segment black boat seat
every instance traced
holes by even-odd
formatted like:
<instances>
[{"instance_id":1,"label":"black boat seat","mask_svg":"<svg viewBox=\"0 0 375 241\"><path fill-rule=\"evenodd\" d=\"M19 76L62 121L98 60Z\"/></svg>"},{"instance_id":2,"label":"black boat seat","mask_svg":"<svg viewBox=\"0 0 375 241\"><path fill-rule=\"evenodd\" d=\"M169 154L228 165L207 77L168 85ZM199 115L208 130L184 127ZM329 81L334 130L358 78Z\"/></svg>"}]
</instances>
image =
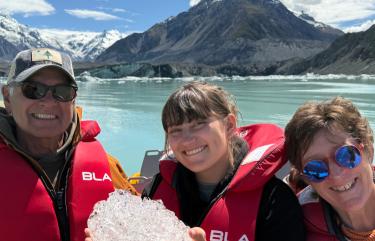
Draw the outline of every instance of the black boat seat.
<instances>
[{"instance_id":1,"label":"black boat seat","mask_svg":"<svg viewBox=\"0 0 375 241\"><path fill-rule=\"evenodd\" d=\"M148 185L151 181L153 176L159 172L159 161L163 153L163 151L155 150L147 150L145 153L141 168L140 175L138 176L133 176L128 178L128 179L137 190L137 191L141 193L143 191L144 187Z\"/></svg>"}]
</instances>

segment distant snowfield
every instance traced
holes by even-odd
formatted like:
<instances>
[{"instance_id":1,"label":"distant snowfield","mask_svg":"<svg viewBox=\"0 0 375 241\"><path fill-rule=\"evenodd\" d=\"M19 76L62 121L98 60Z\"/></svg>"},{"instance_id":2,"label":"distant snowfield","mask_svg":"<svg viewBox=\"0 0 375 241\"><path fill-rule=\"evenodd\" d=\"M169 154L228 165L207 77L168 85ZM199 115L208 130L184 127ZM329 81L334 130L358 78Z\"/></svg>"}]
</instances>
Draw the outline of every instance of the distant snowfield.
<instances>
[{"instance_id":1,"label":"distant snowfield","mask_svg":"<svg viewBox=\"0 0 375 241\"><path fill-rule=\"evenodd\" d=\"M52 47L56 49L64 51L71 55L76 60L93 60L106 49L118 40L126 37L129 33L121 33L116 30L108 30L101 32L75 31L56 29L39 29L30 27L20 23L15 19L10 16L0 13L0 36L4 37L6 40L20 49L36 47Z\"/></svg>"},{"instance_id":2,"label":"distant snowfield","mask_svg":"<svg viewBox=\"0 0 375 241\"><path fill-rule=\"evenodd\" d=\"M214 76L208 77L196 76L176 78L160 77L143 77L129 76L121 78L112 79L108 78L100 78L91 76L86 72L77 77L77 81L88 82L104 82L117 81L121 84L129 81L138 82L162 82L174 80L178 81L187 82L195 80L196 81L236 81L257 80L261 81L274 80L296 80L303 81L326 80L337 80L370 81L375 81L375 75L368 75L364 74L360 75L354 75L332 74L324 75L314 74L310 73L305 75L281 75L259 76L229 76L225 77L221 76Z\"/></svg>"},{"instance_id":3,"label":"distant snowfield","mask_svg":"<svg viewBox=\"0 0 375 241\"><path fill-rule=\"evenodd\" d=\"M101 34L97 32L81 32L64 30L56 29L35 29L40 32L43 38L47 40L53 46L61 46L65 50L71 54L73 53L73 58L77 59L81 59L85 57L85 55L82 50L82 46L89 42L92 39Z\"/></svg>"},{"instance_id":4,"label":"distant snowfield","mask_svg":"<svg viewBox=\"0 0 375 241\"><path fill-rule=\"evenodd\" d=\"M127 36L127 34L118 32L117 30L110 30L102 32L88 32L74 31L55 29L38 29L44 39L45 39L49 42L54 46L61 46L65 50L72 55L74 59L82 59L86 58L90 60L93 60L105 50L118 40Z\"/></svg>"},{"instance_id":5,"label":"distant snowfield","mask_svg":"<svg viewBox=\"0 0 375 241\"><path fill-rule=\"evenodd\" d=\"M260 81L265 80L296 80L303 81L326 80L337 80L370 81L375 81L375 75L368 75L364 74L360 75L350 75L332 74L324 75L314 74L310 73L305 75L281 75L259 76L233 76L229 77L215 76L208 77L196 76L176 78L158 77L143 77L129 76L121 78L113 79L107 78L100 78L92 76L87 73L76 77L77 81L86 82L107 82L116 81L120 84L130 81L137 82L162 82L175 80L176 81L187 82L195 80L196 81L205 81L209 82L214 81L235 81L258 80ZM5 84L6 80L6 77L0 77L0 84Z\"/></svg>"}]
</instances>

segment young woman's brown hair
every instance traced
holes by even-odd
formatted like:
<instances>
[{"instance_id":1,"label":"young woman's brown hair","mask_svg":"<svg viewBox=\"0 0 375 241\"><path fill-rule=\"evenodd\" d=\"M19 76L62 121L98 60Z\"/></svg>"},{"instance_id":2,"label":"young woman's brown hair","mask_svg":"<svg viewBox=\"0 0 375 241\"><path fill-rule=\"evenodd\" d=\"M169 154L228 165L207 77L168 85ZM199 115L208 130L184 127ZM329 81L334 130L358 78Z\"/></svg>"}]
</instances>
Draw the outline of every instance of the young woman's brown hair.
<instances>
[{"instance_id":1,"label":"young woman's brown hair","mask_svg":"<svg viewBox=\"0 0 375 241\"><path fill-rule=\"evenodd\" d=\"M165 133L168 131L168 127L173 126L180 125L185 122L190 122L193 120L203 120L212 116L220 119L224 119L231 113L235 118L237 120L239 112L235 102L234 97L221 87L216 85L209 84L204 82L193 81L184 85L183 85L171 95L170 95L163 108L162 113L162 123ZM234 134L229 141L229 159L232 164L233 162L233 153L239 150L235 150L238 145L235 145L235 139L237 138ZM166 134L165 141L165 152L168 153L169 151L168 137Z\"/></svg>"}]
</instances>

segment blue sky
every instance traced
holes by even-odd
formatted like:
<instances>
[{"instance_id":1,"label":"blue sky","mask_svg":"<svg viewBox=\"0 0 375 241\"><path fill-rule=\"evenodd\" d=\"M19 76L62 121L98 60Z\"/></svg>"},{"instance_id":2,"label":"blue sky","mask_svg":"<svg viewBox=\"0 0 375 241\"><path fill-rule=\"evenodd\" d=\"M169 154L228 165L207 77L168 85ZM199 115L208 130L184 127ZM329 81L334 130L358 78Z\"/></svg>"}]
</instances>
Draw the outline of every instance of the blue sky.
<instances>
[{"instance_id":1,"label":"blue sky","mask_svg":"<svg viewBox=\"0 0 375 241\"><path fill-rule=\"evenodd\" d=\"M91 0L0 0L0 11L8 14L17 19L20 23L39 28L49 28L69 30L88 31L100 32L104 30L115 29L125 33L138 32L143 32L153 25L179 13L188 10L190 6L196 4L201 0ZM315 18L315 19L346 31L358 31L365 30L373 24L375 24L375 0L279 0L291 10L298 12L304 11Z\"/></svg>"},{"instance_id":2,"label":"blue sky","mask_svg":"<svg viewBox=\"0 0 375 241\"><path fill-rule=\"evenodd\" d=\"M155 0L19 0L0 0L0 11L8 13L20 23L39 28L53 28L84 31L94 31L99 32L110 29L116 29L122 32L144 31L156 23L160 22L171 16L174 16L181 12L189 9L189 0L162 0L163 4Z\"/></svg>"}]
</instances>

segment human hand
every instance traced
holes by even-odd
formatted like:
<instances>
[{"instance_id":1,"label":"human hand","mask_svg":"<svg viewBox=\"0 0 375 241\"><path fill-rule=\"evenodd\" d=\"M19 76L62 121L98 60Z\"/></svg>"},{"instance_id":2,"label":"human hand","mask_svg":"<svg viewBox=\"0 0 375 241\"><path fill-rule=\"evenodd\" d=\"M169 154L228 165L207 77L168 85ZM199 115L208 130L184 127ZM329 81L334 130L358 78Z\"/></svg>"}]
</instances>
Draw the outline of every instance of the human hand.
<instances>
[{"instance_id":1,"label":"human hand","mask_svg":"<svg viewBox=\"0 0 375 241\"><path fill-rule=\"evenodd\" d=\"M194 228L190 228L188 231L189 236L191 237L192 241L206 241L205 235L205 231L202 228L198 227L192 227ZM84 240L87 241L92 241L90 240Z\"/></svg>"},{"instance_id":2,"label":"human hand","mask_svg":"<svg viewBox=\"0 0 375 241\"><path fill-rule=\"evenodd\" d=\"M205 235L205 231L201 228L197 227L195 227L188 230L189 237L190 236L192 240L193 241L206 241ZM92 237L93 237L92 233L89 228L85 228L84 233L85 231L85 241L93 241Z\"/></svg>"},{"instance_id":3,"label":"human hand","mask_svg":"<svg viewBox=\"0 0 375 241\"><path fill-rule=\"evenodd\" d=\"M85 241L93 241L92 237L93 237L91 230L87 228L86 227L84 231L85 233Z\"/></svg>"}]
</instances>

